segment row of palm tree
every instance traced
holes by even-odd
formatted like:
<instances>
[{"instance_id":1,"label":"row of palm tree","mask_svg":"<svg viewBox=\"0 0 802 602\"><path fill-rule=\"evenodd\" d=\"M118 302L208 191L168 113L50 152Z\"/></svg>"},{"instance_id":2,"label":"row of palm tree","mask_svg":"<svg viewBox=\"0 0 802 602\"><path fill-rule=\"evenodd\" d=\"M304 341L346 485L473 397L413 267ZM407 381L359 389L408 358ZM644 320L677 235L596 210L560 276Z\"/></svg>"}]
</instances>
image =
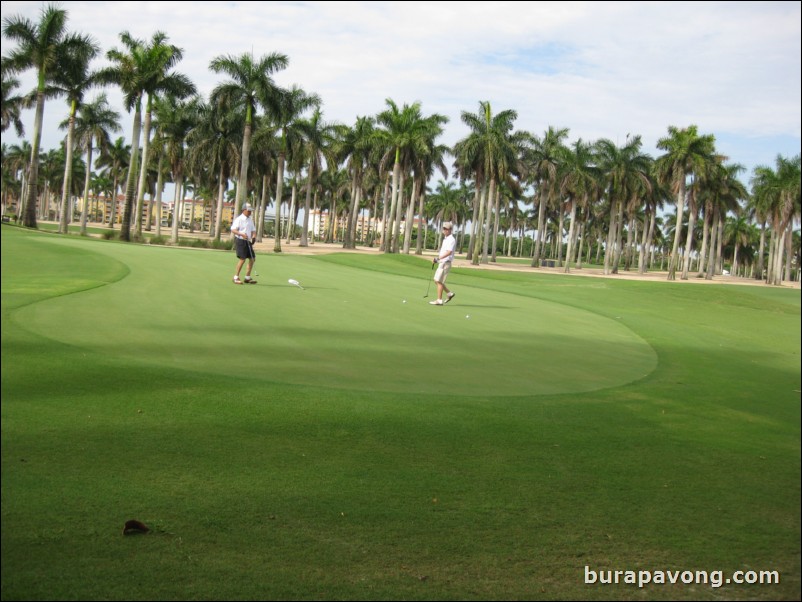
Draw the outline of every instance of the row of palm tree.
<instances>
[{"instance_id":1,"label":"row of palm tree","mask_svg":"<svg viewBox=\"0 0 802 602\"><path fill-rule=\"evenodd\" d=\"M40 198L39 149L45 99L64 96L71 107L62 126L67 130L58 230L66 233L74 148L86 152L83 198L89 199L93 150L100 149L96 164L113 183L113 195L126 182L120 237L124 240L142 237L144 195L158 200L147 205L160 213L162 188L168 179L176 184L171 239L177 241L180 203L189 187L217 198L208 230L220 239L224 199L233 180L236 215L246 199L258 206L259 238L263 236L264 214L272 200L277 212L274 251L281 252L281 205L289 204L289 224L295 224L300 208L298 193L304 194L301 246L307 246L310 214L326 206L331 217L344 216L343 246L355 247L358 216L366 209L386 253L410 252L416 216L420 225L415 253L422 253L430 221L456 220L469 242L468 257L475 264L496 260L500 230L509 234L503 248L512 254L513 238L526 237L525 208L530 205L538 218L532 232L531 266L540 266L548 247L557 251L556 261L568 272L592 246L602 251L605 274L631 267L637 254L638 271L646 270L660 236L658 214L669 204L677 206L668 261L668 279L687 279L695 259L699 276L710 278L721 269L724 228L728 214L745 215L761 224L762 237L757 261L762 263L766 228L769 233L767 281L778 284L789 271L794 227L800 216L800 159L778 157L776 168L756 168L750 194L736 176L744 169L716 152L714 136L700 134L697 126L671 127L656 147L665 153L656 159L643 152L641 136L631 136L620 146L606 139L568 143L569 129L548 127L542 136L513 129L518 114L513 109L494 113L489 102L480 101L478 113L464 111L460 117L470 132L451 148L439 143L447 117L424 114L420 102L400 105L388 98L385 109L374 116L359 116L352 127L324 121L321 98L297 86L285 90L274 82L275 73L289 66L289 57L276 52L262 57L222 55L212 60L209 69L226 77L204 101L186 76L175 70L184 55L161 31L144 41L121 32L122 48L106 52L111 66L94 72L89 67L99 50L90 37L66 32L67 11L47 5L38 24L16 16L4 20L2 34L19 45L3 58L3 131L12 126L21 131L20 110L37 107L28 163L22 165L12 150L3 150L4 187L7 170L20 176L23 225L35 228ZM126 111L134 113L130 151L122 138L112 145L109 133L119 130L119 116L102 93L89 103L84 100L87 90L100 85L120 87ZM38 88L27 97L14 95L18 83L14 74L26 69L36 69ZM452 172L460 188L441 182L433 192L426 187L437 171L448 178L447 156L453 156ZM144 228L161 227L161 215L146 214ZM85 233L87 202L83 204L81 231ZM701 245L695 228L700 217Z\"/></svg>"}]
</instances>

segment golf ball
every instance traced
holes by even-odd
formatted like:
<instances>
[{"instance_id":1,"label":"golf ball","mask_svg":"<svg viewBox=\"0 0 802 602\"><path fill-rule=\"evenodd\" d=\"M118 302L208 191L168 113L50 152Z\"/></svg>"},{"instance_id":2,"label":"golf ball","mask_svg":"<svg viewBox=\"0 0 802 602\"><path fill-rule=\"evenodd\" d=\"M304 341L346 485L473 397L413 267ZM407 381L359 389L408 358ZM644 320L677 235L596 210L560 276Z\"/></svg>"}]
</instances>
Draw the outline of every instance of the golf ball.
<instances>
[{"instance_id":1,"label":"golf ball","mask_svg":"<svg viewBox=\"0 0 802 602\"><path fill-rule=\"evenodd\" d=\"M404 298L403 303L407 303L406 298L405 300Z\"/></svg>"},{"instance_id":2,"label":"golf ball","mask_svg":"<svg viewBox=\"0 0 802 602\"><path fill-rule=\"evenodd\" d=\"M469 319L470 317L470 315L466 315L466 319Z\"/></svg>"}]
</instances>

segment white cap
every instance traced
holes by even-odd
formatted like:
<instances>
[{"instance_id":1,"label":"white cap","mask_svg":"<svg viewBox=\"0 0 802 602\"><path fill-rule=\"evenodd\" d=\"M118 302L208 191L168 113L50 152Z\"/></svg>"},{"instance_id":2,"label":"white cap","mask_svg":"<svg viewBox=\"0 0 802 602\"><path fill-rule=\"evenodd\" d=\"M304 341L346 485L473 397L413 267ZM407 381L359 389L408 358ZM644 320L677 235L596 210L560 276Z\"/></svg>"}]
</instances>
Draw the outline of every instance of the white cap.
<instances>
[{"instance_id":1,"label":"white cap","mask_svg":"<svg viewBox=\"0 0 802 602\"><path fill-rule=\"evenodd\" d=\"M242 211L253 211L253 207L249 203L245 203L243 206Z\"/></svg>"}]
</instances>

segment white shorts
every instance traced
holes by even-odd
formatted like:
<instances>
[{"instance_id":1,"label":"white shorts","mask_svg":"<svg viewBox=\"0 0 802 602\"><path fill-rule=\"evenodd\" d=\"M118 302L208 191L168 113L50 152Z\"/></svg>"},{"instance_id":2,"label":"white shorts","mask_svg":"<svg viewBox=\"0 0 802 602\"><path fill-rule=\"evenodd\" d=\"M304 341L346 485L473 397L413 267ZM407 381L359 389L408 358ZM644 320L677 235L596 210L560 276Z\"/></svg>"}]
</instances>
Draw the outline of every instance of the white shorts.
<instances>
[{"instance_id":1,"label":"white shorts","mask_svg":"<svg viewBox=\"0 0 802 602\"><path fill-rule=\"evenodd\" d=\"M446 279L451 268L452 262L447 260L446 262L439 264L434 276L434 281L443 284L445 284Z\"/></svg>"}]
</instances>

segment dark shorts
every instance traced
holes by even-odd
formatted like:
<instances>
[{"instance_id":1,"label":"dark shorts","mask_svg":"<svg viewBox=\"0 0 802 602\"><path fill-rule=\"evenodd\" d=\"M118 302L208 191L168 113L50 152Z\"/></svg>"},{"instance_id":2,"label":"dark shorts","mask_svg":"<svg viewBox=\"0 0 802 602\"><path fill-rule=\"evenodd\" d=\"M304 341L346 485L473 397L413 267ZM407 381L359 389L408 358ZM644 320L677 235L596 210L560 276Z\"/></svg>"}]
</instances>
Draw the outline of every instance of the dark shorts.
<instances>
[{"instance_id":1,"label":"dark shorts","mask_svg":"<svg viewBox=\"0 0 802 602\"><path fill-rule=\"evenodd\" d=\"M236 254L239 259L255 259L255 253L252 247L248 242L249 241L239 238L235 238L235 248Z\"/></svg>"}]
</instances>

